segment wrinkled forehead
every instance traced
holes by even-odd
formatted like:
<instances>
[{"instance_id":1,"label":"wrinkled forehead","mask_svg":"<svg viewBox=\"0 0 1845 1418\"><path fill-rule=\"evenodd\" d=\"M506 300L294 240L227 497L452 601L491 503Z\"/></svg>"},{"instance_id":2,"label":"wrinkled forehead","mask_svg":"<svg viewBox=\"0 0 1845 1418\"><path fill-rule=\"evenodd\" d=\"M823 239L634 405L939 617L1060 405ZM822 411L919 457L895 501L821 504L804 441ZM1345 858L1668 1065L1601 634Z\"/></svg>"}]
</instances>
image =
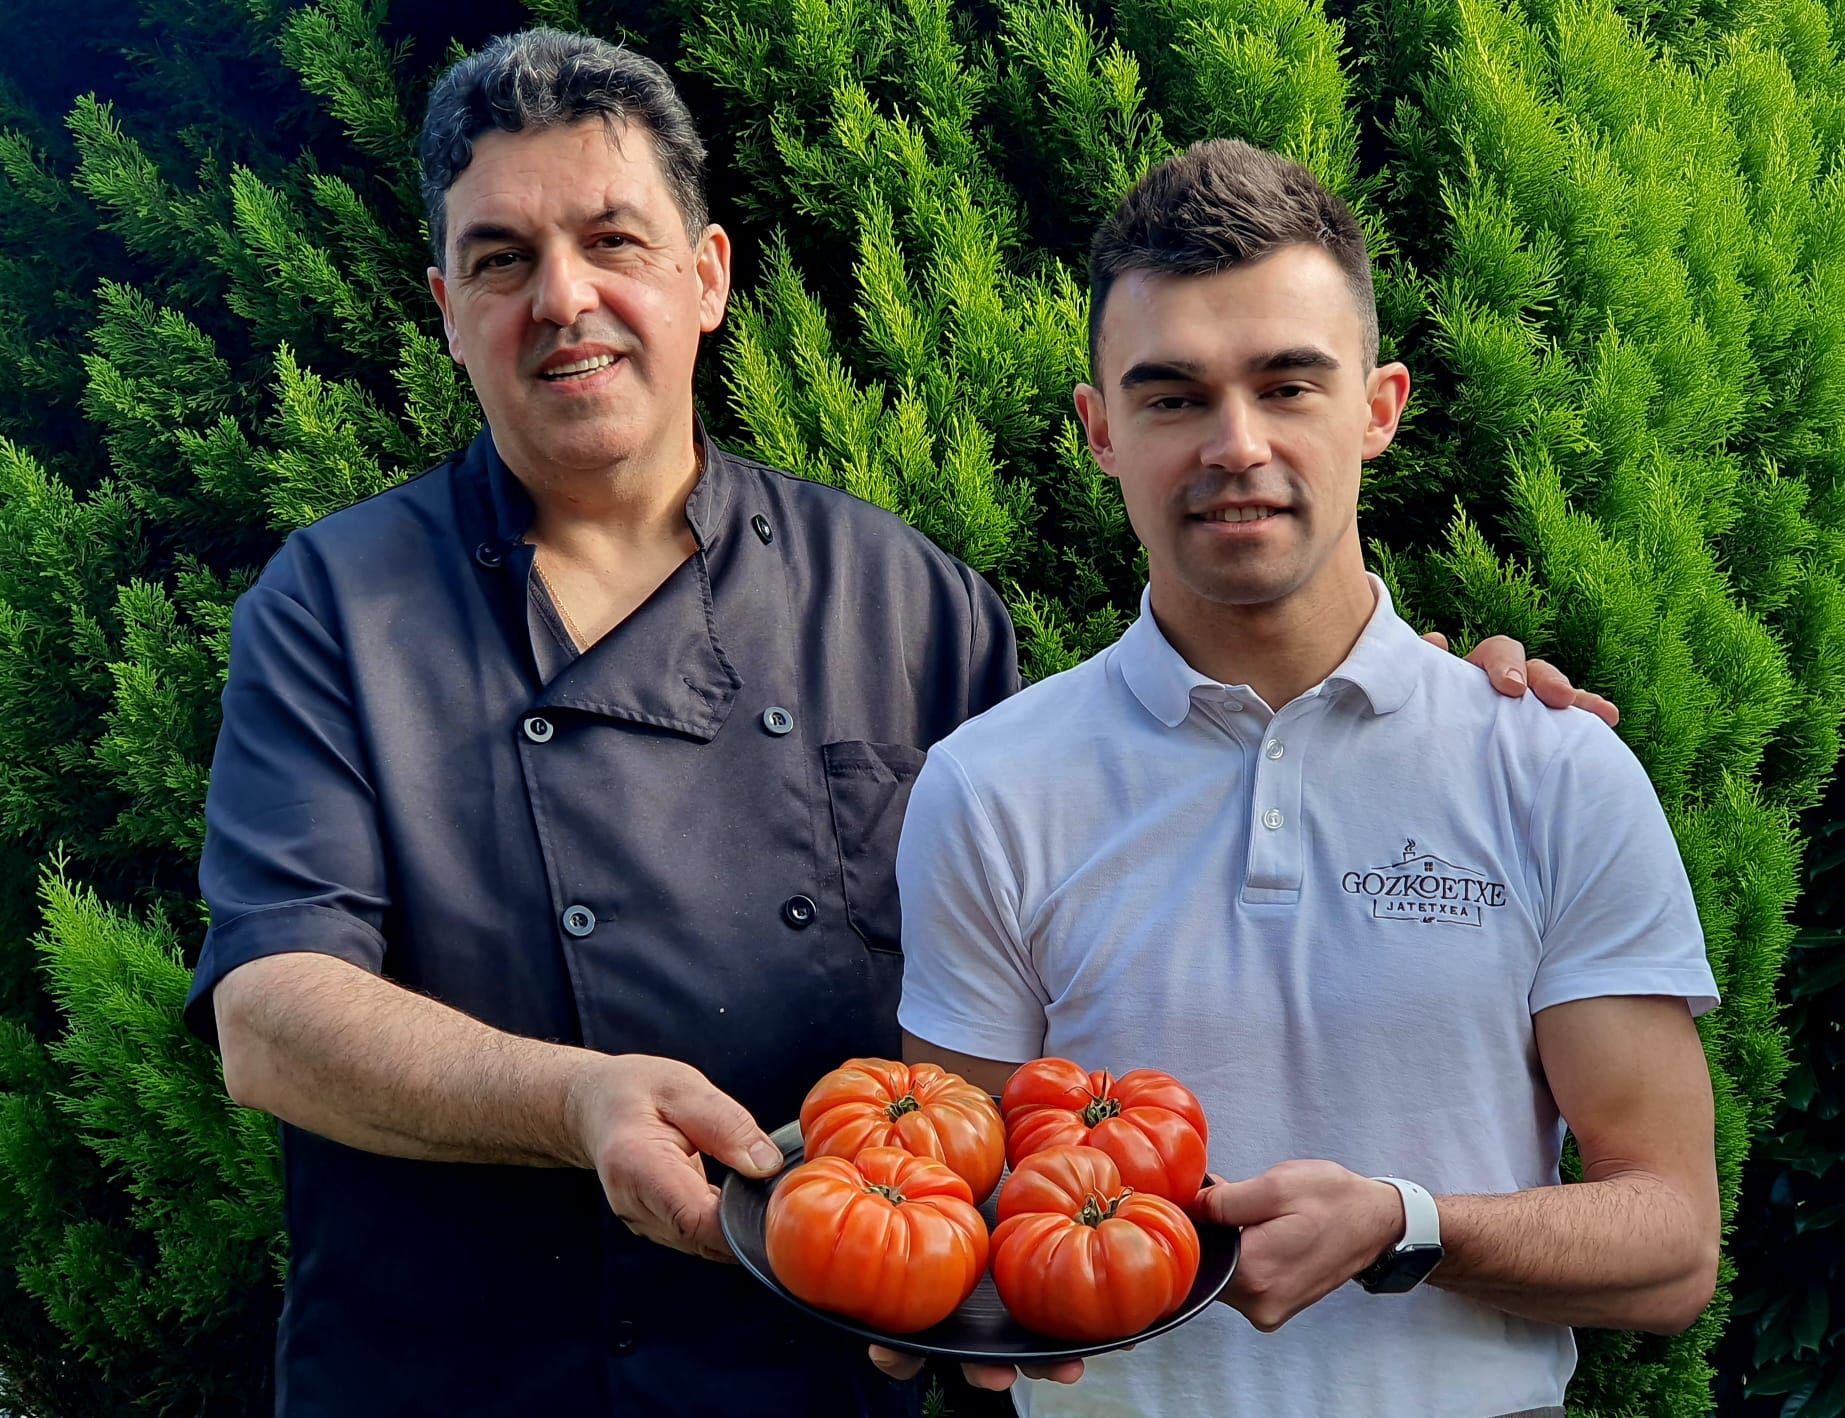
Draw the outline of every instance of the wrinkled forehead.
<instances>
[{"instance_id":1,"label":"wrinkled forehead","mask_svg":"<svg viewBox=\"0 0 1845 1418\"><path fill-rule=\"evenodd\" d=\"M472 161L458 174L447 194L447 220L457 241L470 223L487 223L501 228L537 225L576 227L614 209L638 218L670 217L676 211L659 164L651 134L642 126L590 118L567 125L512 133L492 129L475 140Z\"/></svg>"}]
</instances>

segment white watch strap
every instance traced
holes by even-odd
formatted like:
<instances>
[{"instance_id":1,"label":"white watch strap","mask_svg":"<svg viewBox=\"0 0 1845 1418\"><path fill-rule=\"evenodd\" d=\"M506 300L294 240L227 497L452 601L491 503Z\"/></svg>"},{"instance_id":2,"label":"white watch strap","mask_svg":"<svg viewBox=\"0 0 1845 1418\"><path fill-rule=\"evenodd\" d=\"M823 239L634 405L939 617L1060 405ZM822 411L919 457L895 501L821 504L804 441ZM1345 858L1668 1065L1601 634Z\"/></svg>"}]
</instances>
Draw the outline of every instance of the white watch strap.
<instances>
[{"instance_id":1,"label":"white watch strap","mask_svg":"<svg viewBox=\"0 0 1845 1418\"><path fill-rule=\"evenodd\" d=\"M1439 1213L1434 1197L1424 1188L1415 1182L1391 1176L1382 1176L1371 1179L1392 1185L1401 1195L1405 1216L1405 1233L1397 1248L1415 1245L1440 1245Z\"/></svg>"}]
</instances>

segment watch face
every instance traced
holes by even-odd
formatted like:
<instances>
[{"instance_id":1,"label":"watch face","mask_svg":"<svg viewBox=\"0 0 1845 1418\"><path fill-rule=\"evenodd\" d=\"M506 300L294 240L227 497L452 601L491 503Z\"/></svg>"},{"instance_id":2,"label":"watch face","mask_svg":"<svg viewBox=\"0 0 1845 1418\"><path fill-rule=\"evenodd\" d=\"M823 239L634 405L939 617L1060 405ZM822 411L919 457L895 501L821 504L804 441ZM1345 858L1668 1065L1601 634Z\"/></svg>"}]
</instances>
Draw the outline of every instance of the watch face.
<instances>
[{"instance_id":1,"label":"watch face","mask_svg":"<svg viewBox=\"0 0 1845 1418\"><path fill-rule=\"evenodd\" d=\"M1363 1279L1364 1288L1375 1294L1405 1293L1420 1284L1441 1262L1445 1251L1440 1245L1410 1245L1385 1256Z\"/></svg>"}]
</instances>

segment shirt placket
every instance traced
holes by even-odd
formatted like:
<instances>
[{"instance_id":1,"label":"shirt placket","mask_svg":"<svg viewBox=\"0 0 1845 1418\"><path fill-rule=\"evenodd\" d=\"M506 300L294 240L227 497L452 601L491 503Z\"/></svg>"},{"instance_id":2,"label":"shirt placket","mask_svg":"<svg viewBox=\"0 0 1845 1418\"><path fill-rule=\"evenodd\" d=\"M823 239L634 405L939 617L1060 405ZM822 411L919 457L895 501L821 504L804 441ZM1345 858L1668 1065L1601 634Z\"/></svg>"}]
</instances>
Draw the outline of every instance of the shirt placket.
<instances>
[{"instance_id":1,"label":"shirt placket","mask_svg":"<svg viewBox=\"0 0 1845 1418\"><path fill-rule=\"evenodd\" d=\"M1320 711L1318 695L1291 703L1262 723L1252 719L1248 727L1261 729L1254 737L1254 760L1249 801L1249 846L1243 899L1254 902L1287 903L1298 899L1304 874L1305 826L1302 811L1302 769L1307 756L1309 716Z\"/></svg>"}]
</instances>

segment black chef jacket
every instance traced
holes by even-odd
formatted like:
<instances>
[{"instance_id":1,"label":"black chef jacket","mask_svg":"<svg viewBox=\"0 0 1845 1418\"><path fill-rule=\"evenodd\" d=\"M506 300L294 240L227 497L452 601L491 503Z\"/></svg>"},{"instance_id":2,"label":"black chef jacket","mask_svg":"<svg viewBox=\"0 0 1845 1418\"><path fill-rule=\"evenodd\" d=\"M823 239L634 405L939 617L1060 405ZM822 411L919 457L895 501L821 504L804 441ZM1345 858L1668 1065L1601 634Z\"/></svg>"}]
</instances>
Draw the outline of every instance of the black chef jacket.
<instances>
[{"instance_id":1,"label":"black chef jacket","mask_svg":"<svg viewBox=\"0 0 1845 1418\"><path fill-rule=\"evenodd\" d=\"M484 434L447 464L292 535L237 607L200 877L212 916L187 1008L188 1024L215 1043L209 992L231 968L271 953L324 951L520 1035L687 1061L771 1129L794 1118L808 1086L849 1055L895 1055L901 966L893 867L902 809L927 746L1017 688L1016 648L1001 602L981 579L881 509L707 446L707 465L686 506L699 549L628 619L579 658L560 644L523 535L533 506ZM742 1272L634 1238L611 1213L592 1172L409 1161L351 1149L286 1124L282 1129L291 1260L278 1345L278 1412L289 1418L910 1412L916 1386L889 1384L850 1341L799 1315Z\"/></svg>"}]
</instances>

